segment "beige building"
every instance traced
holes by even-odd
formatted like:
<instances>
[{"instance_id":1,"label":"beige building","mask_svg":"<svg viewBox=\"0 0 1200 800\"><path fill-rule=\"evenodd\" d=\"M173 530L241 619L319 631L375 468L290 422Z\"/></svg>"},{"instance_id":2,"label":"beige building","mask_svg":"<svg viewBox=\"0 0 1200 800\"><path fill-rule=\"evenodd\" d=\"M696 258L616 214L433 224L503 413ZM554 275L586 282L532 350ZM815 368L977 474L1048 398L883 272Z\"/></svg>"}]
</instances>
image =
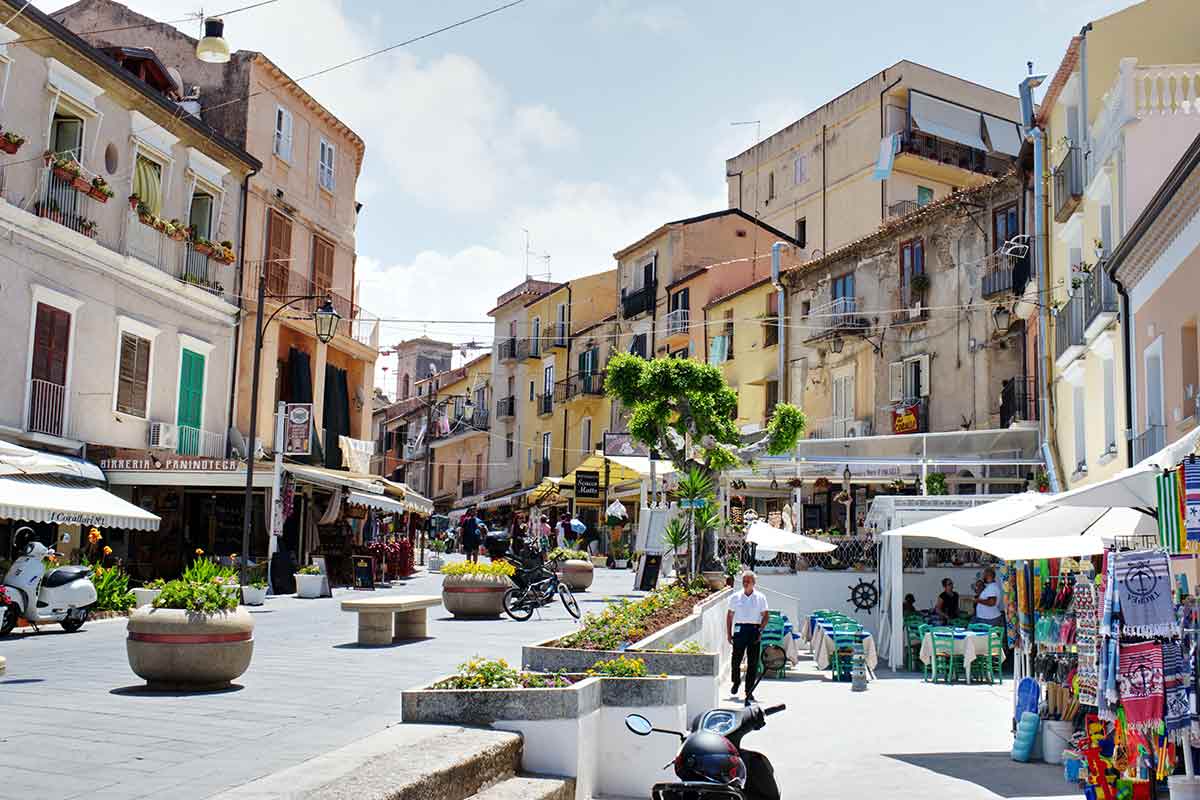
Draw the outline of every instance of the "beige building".
<instances>
[{"instance_id":1,"label":"beige building","mask_svg":"<svg viewBox=\"0 0 1200 800\"><path fill-rule=\"evenodd\" d=\"M905 215L917 207L1006 172L1020 149L1018 98L906 60L880 72L725 163L729 207L741 209L766 224L793 235L807 258L815 258L869 233L888 219Z\"/></svg>"}]
</instances>

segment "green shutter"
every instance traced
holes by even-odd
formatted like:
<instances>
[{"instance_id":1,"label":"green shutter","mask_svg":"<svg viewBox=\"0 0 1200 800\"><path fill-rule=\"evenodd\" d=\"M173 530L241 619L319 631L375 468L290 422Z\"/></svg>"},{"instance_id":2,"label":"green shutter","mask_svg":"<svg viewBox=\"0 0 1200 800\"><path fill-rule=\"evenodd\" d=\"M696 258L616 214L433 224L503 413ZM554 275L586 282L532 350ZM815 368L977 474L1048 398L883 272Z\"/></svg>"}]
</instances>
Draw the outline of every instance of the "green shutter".
<instances>
[{"instance_id":1,"label":"green shutter","mask_svg":"<svg viewBox=\"0 0 1200 800\"><path fill-rule=\"evenodd\" d=\"M192 429L191 431L181 430L179 438L179 450L181 454L198 455L200 450L200 436L203 396L205 357L186 348L182 350L177 424Z\"/></svg>"}]
</instances>

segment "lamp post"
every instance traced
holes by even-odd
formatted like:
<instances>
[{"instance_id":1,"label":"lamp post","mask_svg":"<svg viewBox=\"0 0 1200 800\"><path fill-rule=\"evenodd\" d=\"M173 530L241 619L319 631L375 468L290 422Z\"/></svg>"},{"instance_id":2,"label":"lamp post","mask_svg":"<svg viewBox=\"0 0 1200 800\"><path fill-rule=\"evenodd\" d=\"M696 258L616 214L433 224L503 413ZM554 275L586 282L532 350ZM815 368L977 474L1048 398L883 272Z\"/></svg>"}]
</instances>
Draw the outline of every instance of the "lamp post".
<instances>
[{"instance_id":1,"label":"lamp post","mask_svg":"<svg viewBox=\"0 0 1200 800\"><path fill-rule=\"evenodd\" d=\"M264 305L267 297L265 270L260 266L258 277L255 335L250 406L249 436L246 455L246 478L244 494L244 508L241 557L239 578L241 585L247 585L247 571L246 567L251 545L251 532L253 517L253 479L256 450L258 395L261 373L261 354L264 330L281 311L297 303L307 300L325 300L313 315L316 336L321 343L326 344L334 338L339 318L328 295L272 296L272 299L285 300L264 322L263 315ZM280 442L275 442L275 448L283 446Z\"/></svg>"}]
</instances>

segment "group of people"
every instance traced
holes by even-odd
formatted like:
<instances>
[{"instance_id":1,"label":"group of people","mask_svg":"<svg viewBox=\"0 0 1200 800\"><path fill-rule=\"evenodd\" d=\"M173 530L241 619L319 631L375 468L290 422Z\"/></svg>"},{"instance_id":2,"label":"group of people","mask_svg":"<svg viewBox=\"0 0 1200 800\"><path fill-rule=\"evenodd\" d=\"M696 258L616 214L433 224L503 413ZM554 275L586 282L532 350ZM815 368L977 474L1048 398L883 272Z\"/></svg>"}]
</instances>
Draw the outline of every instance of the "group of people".
<instances>
[{"instance_id":1,"label":"group of people","mask_svg":"<svg viewBox=\"0 0 1200 800\"><path fill-rule=\"evenodd\" d=\"M545 553L552 546L562 548L569 547L574 540L587 539L586 535L582 537L573 530L570 516L562 513L552 528L548 515L535 513L530 516L518 513L514 515L508 533L511 549L518 554L529 545ZM457 541L469 561L477 562L480 548L490 528L480 515L478 507L471 507L465 511L454 531Z\"/></svg>"},{"instance_id":2,"label":"group of people","mask_svg":"<svg viewBox=\"0 0 1200 800\"><path fill-rule=\"evenodd\" d=\"M1005 622L1001 588L996 579L995 569L989 567L984 569L981 578L973 584L974 612L970 622L986 624L996 627L1005 627ZM928 615L943 624L953 622L961 617L960 594L955 590L953 580L947 577L941 581L942 590ZM921 615L925 613L917 608L915 596L910 593L904 597L904 616L912 614Z\"/></svg>"}]
</instances>

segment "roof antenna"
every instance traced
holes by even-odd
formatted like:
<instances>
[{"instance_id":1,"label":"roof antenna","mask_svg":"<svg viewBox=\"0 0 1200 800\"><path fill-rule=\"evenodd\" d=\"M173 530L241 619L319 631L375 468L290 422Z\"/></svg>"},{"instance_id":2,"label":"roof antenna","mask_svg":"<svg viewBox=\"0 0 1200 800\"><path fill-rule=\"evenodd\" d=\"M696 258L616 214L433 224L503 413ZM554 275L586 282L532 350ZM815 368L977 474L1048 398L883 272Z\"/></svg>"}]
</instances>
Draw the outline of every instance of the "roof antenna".
<instances>
[{"instance_id":1,"label":"roof antenna","mask_svg":"<svg viewBox=\"0 0 1200 800\"><path fill-rule=\"evenodd\" d=\"M525 244L524 263L525 279L526 281L530 280L529 258L532 253L530 245L530 231L526 228L522 228L525 235Z\"/></svg>"}]
</instances>

